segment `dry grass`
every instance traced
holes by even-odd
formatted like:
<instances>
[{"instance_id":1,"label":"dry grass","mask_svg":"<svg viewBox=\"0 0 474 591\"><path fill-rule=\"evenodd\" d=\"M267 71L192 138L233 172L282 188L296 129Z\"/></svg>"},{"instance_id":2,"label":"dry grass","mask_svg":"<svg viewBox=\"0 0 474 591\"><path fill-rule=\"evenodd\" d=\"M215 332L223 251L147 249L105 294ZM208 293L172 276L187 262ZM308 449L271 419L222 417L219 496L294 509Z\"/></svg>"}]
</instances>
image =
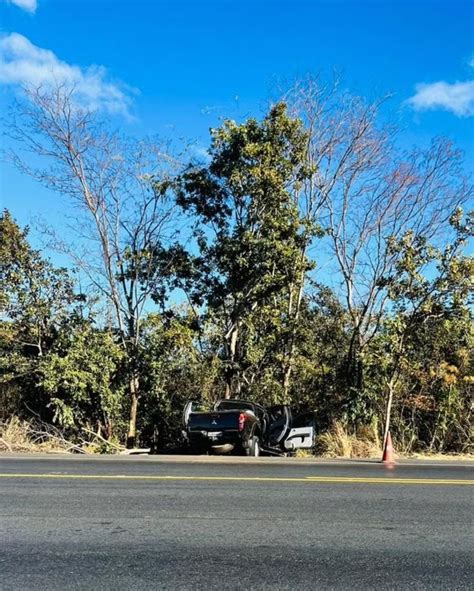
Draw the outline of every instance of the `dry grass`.
<instances>
[{"instance_id":1,"label":"dry grass","mask_svg":"<svg viewBox=\"0 0 474 591\"><path fill-rule=\"evenodd\" d=\"M81 438L76 442L69 441L57 427L38 420L30 421L22 420L14 416L5 421L0 421L0 452L43 453L79 453L83 454L96 453L116 453L124 450L124 447L117 443L104 440L100 435L87 429L82 429L87 438Z\"/></svg>"},{"instance_id":2,"label":"dry grass","mask_svg":"<svg viewBox=\"0 0 474 591\"><path fill-rule=\"evenodd\" d=\"M61 435L57 429L48 425L38 425L28 421L22 420L15 416L6 421L0 422L0 451L17 452L46 452L51 453L70 452L76 446L65 440Z\"/></svg>"},{"instance_id":3,"label":"dry grass","mask_svg":"<svg viewBox=\"0 0 474 591\"><path fill-rule=\"evenodd\" d=\"M341 422L336 422L329 431L323 433L316 438L315 455L328 458L376 458L381 459L382 455L382 444L376 425L360 427L357 429L355 434L349 433L346 427ZM406 453L397 449L395 441L395 457L407 459L432 460L474 461L474 455L469 453L461 453L455 454L422 452L416 453Z\"/></svg>"},{"instance_id":4,"label":"dry grass","mask_svg":"<svg viewBox=\"0 0 474 591\"><path fill-rule=\"evenodd\" d=\"M8 421L0 423L0 451L14 451L27 450L31 444L28 437L28 431L24 423L19 421L16 417L14 417Z\"/></svg>"},{"instance_id":5,"label":"dry grass","mask_svg":"<svg viewBox=\"0 0 474 591\"><path fill-rule=\"evenodd\" d=\"M295 457L298 458L302 459L313 458L314 454L312 450L310 449L297 449L295 453Z\"/></svg>"},{"instance_id":6,"label":"dry grass","mask_svg":"<svg viewBox=\"0 0 474 591\"><path fill-rule=\"evenodd\" d=\"M316 437L316 455L329 458L369 458L380 457L381 453L381 443L375 426L363 427L359 428L355 434L351 434L341 422L335 422L331 429Z\"/></svg>"}]
</instances>

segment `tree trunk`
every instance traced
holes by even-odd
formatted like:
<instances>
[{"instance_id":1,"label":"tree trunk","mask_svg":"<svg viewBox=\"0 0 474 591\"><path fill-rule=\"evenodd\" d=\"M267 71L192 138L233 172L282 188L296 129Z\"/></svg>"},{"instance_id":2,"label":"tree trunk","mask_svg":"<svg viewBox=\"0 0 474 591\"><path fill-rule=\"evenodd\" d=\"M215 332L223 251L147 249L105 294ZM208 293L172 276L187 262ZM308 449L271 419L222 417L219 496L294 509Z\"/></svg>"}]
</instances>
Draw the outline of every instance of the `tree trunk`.
<instances>
[{"instance_id":1,"label":"tree trunk","mask_svg":"<svg viewBox=\"0 0 474 591\"><path fill-rule=\"evenodd\" d=\"M289 288L288 311L287 309L288 321L290 324L290 332L288 348L284 356L283 365L283 394L286 402L290 383L294 350L294 341L295 323L293 317L293 302L294 294L293 285L291 284Z\"/></svg>"},{"instance_id":2,"label":"tree trunk","mask_svg":"<svg viewBox=\"0 0 474 591\"><path fill-rule=\"evenodd\" d=\"M388 383L388 397L387 401L385 422L383 438L383 444L382 448L385 449L385 445L388 434L390 429L391 417L391 413L393 400L395 381L396 380L392 377Z\"/></svg>"},{"instance_id":3,"label":"tree trunk","mask_svg":"<svg viewBox=\"0 0 474 591\"><path fill-rule=\"evenodd\" d=\"M130 404L130 411L129 426L127 438L127 445L128 450L136 446L136 427L138 407L139 393L139 376L134 372L130 378L129 384Z\"/></svg>"},{"instance_id":4,"label":"tree trunk","mask_svg":"<svg viewBox=\"0 0 474 591\"><path fill-rule=\"evenodd\" d=\"M288 315L290 319L291 325L290 343L286 367L284 368L283 387L284 397L287 401L291 381L296 345L296 333L300 316L301 305L303 297L303 292L305 283L306 271L303 265L306 254L306 249L304 249L301 254L301 262L302 268L297 286L296 302L295 306L293 301L294 299L293 286L290 286L289 302L288 307Z\"/></svg>"},{"instance_id":5,"label":"tree trunk","mask_svg":"<svg viewBox=\"0 0 474 591\"><path fill-rule=\"evenodd\" d=\"M291 380L292 366L292 359L291 357L284 373L283 386L283 391L285 402L288 398L288 394Z\"/></svg>"},{"instance_id":6,"label":"tree trunk","mask_svg":"<svg viewBox=\"0 0 474 591\"><path fill-rule=\"evenodd\" d=\"M225 398L227 399L231 398L234 394L239 394L241 390L241 387L239 371L237 365L237 348L239 332L239 325L236 321L233 325L227 336L229 357L229 368L226 374L226 383Z\"/></svg>"},{"instance_id":7,"label":"tree trunk","mask_svg":"<svg viewBox=\"0 0 474 591\"><path fill-rule=\"evenodd\" d=\"M346 376L346 383L349 390L354 390L357 392L361 392L363 385L363 363L361 357L362 344L359 332L357 328L352 335L347 355L345 372Z\"/></svg>"}]
</instances>

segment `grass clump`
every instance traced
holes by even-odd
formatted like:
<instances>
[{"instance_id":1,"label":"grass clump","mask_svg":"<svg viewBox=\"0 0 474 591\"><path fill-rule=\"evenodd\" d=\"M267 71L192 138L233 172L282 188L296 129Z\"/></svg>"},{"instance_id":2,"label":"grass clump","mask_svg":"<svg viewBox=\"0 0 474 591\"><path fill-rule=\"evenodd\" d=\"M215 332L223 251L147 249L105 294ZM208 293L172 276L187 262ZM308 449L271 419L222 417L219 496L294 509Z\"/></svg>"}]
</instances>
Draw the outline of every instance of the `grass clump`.
<instances>
[{"instance_id":1,"label":"grass clump","mask_svg":"<svg viewBox=\"0 0 474 591\"><path fill-rule=\"evenodd\" d=\"M354 432L350 432L346 425L341 422L335 422L330 429L316 437L315 446L316 455L329 458L367 458L380 457L381 453L381 443L376 425L361 426Z\"/></svg>"}]
</instances>

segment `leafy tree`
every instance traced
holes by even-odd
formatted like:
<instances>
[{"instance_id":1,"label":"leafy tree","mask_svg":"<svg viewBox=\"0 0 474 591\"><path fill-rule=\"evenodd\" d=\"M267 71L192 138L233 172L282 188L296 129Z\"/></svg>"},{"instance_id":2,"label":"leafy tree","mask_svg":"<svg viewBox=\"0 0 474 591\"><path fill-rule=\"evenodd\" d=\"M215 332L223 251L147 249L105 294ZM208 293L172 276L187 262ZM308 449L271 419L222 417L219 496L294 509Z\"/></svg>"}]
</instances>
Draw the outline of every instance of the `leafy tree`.
<instances>
[{"instance_id":1,"label":"leafy tree","mask_svg":"<svg viewBox=\"0 0 474 591\"><path fill-rule=\"evenodd\" d=\"M315 412L320 428L327 428L336 420L343 419L347 421L344 390L344 364L349 338L347 331L347 312L338 300L333 291L316 283L303 301L300 326L298 333L298 353L295 363L295 374L297 378L293 386L291 401Z\"/></svg>"},{"instance_id":2,"label":"leafy tree","mask_svg":"<svg viewBox=\"0 0 474 591\"><path fill-rule=\"evenodd\" d=\"M385 278L395 273L402 253L391 247L393 241L400 242L408 231L435 244L443 238L449 217L456 206L472 201L473 185L462 169L462 153L447 138L436 138L427 150L401 151L398 144L399 129L392 122L382 124L381 111L389 97L370 102L348 93L338 81L328 85L318 78L308 77L299 81L284 95L294 111L309 131L307 157L313 173L300 194L300 208L308 218L321 225L327 233L322 245L331 253L330 277L325 278L337 292L346 309L350 339L346 354L346 383L347 405L354 418L365 419L366 403L360 404L367 395L364 391L370 385L363 378L371 342L379 333L389 302Z\"/></svg>"},{"instance_id":3,"label":"leafy tree","mask_svg":"<svg viewBox=\"0 0 474 591\"><path fill-rule=\"evenodd\" d=\"M406 345L406 358L403 359L400 378L394 400L393 423L406 449L410 450L414 446L434 451L472 451L472 385L474 381L474 336L472 316L467 308L452 315L431 318L413 332Z\"/></svg>"},{"instance_id":4,"label":"leafy tree","mask_svg":"<svg viewBox=\"0 0 474 591\"><path fill-rule=\"evenodd\" d=\"M142 366L145 387L148 393L145 401L141 421L143 440L151 440L160 447L171 443L175 446L180 437L181 420L184 407L189 400L194 400L209 404L220 398L223 385L220 381L221 363L213 348L213 327L198 322L192 309L186 308L165 314L149 314L144 327Z\"/></svg>"},{"instance_id":5,"label":"leafy tree","mask_svg":"<svg viewBox=\"0 0 474 591\"><path fill-rule=\"evenodd\" d=\"M86 427L96 431L106 439L110 439L117 435L123 435L126 415L124 389L120 382L120 371L123 358L123 351L111 334L94 328L90 322L85 321L75 324L62 331L53 348L40 362L38 366L39 379L38 384L49 397L49 404L54 414L52 420L71 431L76 432Z\"/></svg>"},{"instance_id":6,"label":"leafy tree","mask_svg":"<svg viewBox=\"0 0 474 591\"><path fill-rule=\"evenodd\" d=\"M77 300L73 290L73 283L67 271L56 268L28 244L28 228L22 231L6 209L0 217L0 382L11 390L17 385L18 396L23 399L27 397L33 408L44 411L45 399L34 400L35 383L39 370L39 361L45 357L52 348L63 326L73 312L73 305Z\"/></svg>"},{"instance_id":7,"label":"leafy tree","mask_svg":"<svg viewBox=\"0 0 474 591\"><path fill-rule=\"evenodd\" d=\"M212 130L212 144L209 152L211 160L206 167L192 166L179 179L177 200L184 210L197 218L195 233L199 255L193 260L194 278L192 300L199 304L205 302L209 311L222 321L222 349L226 375L226 396L238 395L242 388L242 361L244 344L244 325L250 323L252 315L259 315L264 307L273 301L276 306L286 306L279 313L280 319L287 316L293 294L292 288L310 266L306 257L301 255L308 241L309 228L305 226L293 198L308 175L305 158L307 138L300 121L288 117L285 104L276 104L261 122L251 119L240 125L232 121L226 121L221 128ZM284 359L281 368L284 374L289 359Z\"/></svg>"},{"instance_id":8,"label":"leafy tree","mask_svg":"<svg viewBox=\"0 0 474 591\"><path fill-rule=\"evenodd\" d=\"M66 252L106 302L111 312L127 362L129 403L129 421L128 444L131 448L135 444L137 415L141 396L139 366L141 328L146 309L151 303L151 294L159 295L161 304L166 296L162 273L168 264L167 243L173 230L173 204L164 192L153 192L151 178L167 178L175 165L164 144L151 141L133 141L122 137L99 118L96 112L82 106L76 90L62 83L50 87L26 88L24 99L16 104L11 114L8 130L19 147L13 154L13 161L22 172L28 174L48 188L67 197L76 208L77 218L74 228L79 236L79 243L72 245L53 235L55 246ZM37 156L38 167L31 166L30 153Z\"/></svg>"},{"instance_id":9,"label":"leafy tree","mask_svg":"<svg viewBox=\"0 0 474 591\"><path fill-rule=\"evenodd\" d=\"M0 302L2 314L6 320L14 321L14 334L11 339L11 343L27 348L32 357L40 357L51 340L59 323L65 319L69 312L68 306L74 302L73 284L66 269L55 268L36 251L30 247L27 240L28 229L21 230L6 209L0 217Z\"/></svg>"},{"instance_id":10,"label":"leafy tree","mask_svg":"<svg viewBox=\"0 0 474 591\"><path fill-rule=\"evenodd\" d=\"M464 221L462 209L458 208L450 219L450 223L456 232L453 242L441 250L430 245L425 237L409 232L399 242L392 241L391 249L398 253L395 274L387 278L388 292L393 304L393 313L386 321L388 341L388 355L384 363L386 371L387 404L384 434L384 441L390 428L391 411L396 384L403 367L409 367L414 352L419 345L419 334L425 333L426 343L436 348L423 327L427 325L434 329L433 321L453 321L463 318L467 320L466 329L471 324L468 304L473 292L474 260L463 253L463 248L473 233L473 216L469 213ZM456 366L451 365L453 374L457 373ZM430 350L424 351L430 356ZM450 364L443 360L445 366Z\"/></svg>"},{"instance_id":11,"label":"leafy tree","mask_svg":"<svg viewBox=\"0 0 474 591\"><path fill-rule=\"evenodd\" d=\"M7 210L0 217L0 294L1 306L0 357L1 383L9 392L16 392L16 400L10 400L13 412L24 413L24 404L32 411L69 429L87 426L97 428L107 437L112 437L114 424L123 421L123 393L116 383L123 355L111 335L94 328L91 320L82 314L84 298L75 294L73 281L66 270L56 268L28 244L28 228L22 231Z\"/></svg>"}]
</instances>

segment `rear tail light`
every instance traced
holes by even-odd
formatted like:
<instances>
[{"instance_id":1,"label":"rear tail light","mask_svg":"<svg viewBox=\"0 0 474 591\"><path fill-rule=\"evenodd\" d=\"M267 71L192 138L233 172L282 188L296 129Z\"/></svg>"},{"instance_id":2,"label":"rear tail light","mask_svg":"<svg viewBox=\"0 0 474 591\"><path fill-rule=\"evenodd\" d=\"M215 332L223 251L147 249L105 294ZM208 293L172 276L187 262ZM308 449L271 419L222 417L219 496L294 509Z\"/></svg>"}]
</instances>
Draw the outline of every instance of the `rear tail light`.
<instances>
[{"instance_id":1,"label":"rear tail light","mask_svg":"<svg viewBox=\"0 0 474 591\"><path fill-rule=\"evenodd\" d=\"M238 421L238 429L239 431L243 431L245 427L246 416L244 413L240 413Z\"/></svg>"}]
</instances>

